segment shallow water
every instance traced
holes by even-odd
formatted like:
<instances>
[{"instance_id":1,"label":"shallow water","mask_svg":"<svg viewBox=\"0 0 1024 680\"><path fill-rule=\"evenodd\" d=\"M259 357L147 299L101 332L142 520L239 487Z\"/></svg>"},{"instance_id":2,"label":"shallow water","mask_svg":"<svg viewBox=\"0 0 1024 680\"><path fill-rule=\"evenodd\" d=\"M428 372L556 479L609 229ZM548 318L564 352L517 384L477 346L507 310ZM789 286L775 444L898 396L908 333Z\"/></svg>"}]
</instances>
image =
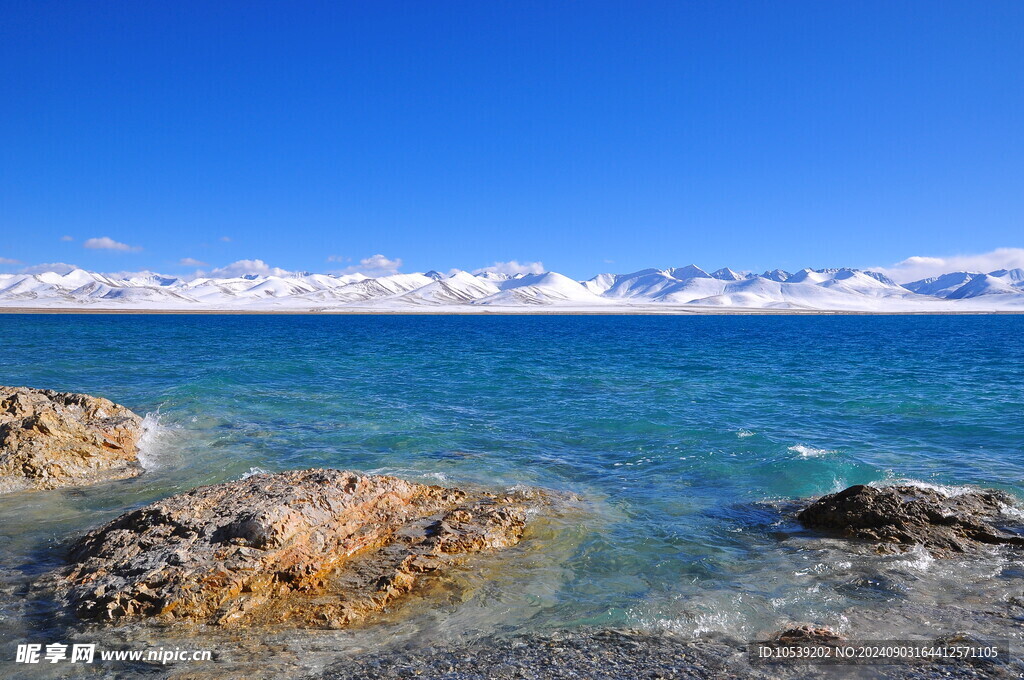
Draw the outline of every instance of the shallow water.
<instances>
[{"instance_id":1,"label":"shallow water","mask_svg":"<svg viewBox=\"0 0 1024 680\"><path fill-rule=\"evenodd\" d=\"M865 637L945 634L964 629L1006 637L1019 635L1022 566L1014 557L996 553L984 560L938 562L919 554L882 558L798 531L780 502L827 493L852 484L908 479L936 484L993 486L1024 497L1024 316L445 317L413 316L0 316L0 382L100 394L149 415L143 477L86 489L0 496L0 667L13 656L16 640L45 641L65 634L42 602L23 598L25 582L57 563L67 539L132 507L199 485L234 479L250 471L326 466L389 473L432 483L542 486L576 494L585 500L562 517L541 523L501 566L482 561L439 588L429 607L414 605L390 622L358 631L285 635L254 641L217 639L224 660L243 659L246 645L279 655L291 673L318 667L339 649L372 649L396 639L432 640L581 625L664 628L686 635L717 631L748 640L791 622L821 623ZM104 634L171 645L176 633L151 629Z\"/></svg>"}]
</instances>

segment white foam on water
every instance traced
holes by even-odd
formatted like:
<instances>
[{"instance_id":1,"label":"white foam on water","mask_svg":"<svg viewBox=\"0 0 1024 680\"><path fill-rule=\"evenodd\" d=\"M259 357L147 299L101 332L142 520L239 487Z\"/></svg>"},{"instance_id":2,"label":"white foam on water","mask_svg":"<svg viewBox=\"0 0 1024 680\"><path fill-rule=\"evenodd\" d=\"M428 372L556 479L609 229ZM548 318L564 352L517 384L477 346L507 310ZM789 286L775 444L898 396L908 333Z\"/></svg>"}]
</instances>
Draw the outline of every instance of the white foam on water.
<instances>
[{"instance_id":1,"label":"white foam on water","mask_svg":"<svg viewBox=\"0 0 1024 680\"><path fill-rule=\"evenodd\" d=\"M738 438L745 438L750 437L755 435L755 432L750 431L745 429L741 429L735 433Z\"/></svg>"},{"instance_id":2,"label":"white foam on water","mask_svg":"<svg viewBox=\"0 0 1024 680\"><path fill-rule=\"evenodd\" d=\"M892 478L869 483L868 485L878 488L883 488L893 486L909 486L933 491L947 497L955 497L978 491L975 487L963 485L960 486L936 484L908 478Z\"/></svg>"},{"instance_id":3,"label":"white foam on water","mask_svg":"<svg viewBox=\"0 0 1024 680\"><path fill-rule=\"evenodd\" d=\"M904 554L905 559L904 564L912 569L923 572L927 572L935 562L935 558L923 546L917 545Z\"/></svg>"},{"instance_id":4,"label":"white foam on water","mask_svg":"<svg viewBox=\"0 0 1024 680\"><path fill-rule=\"evenodd\" d=\"M709 633L725 633L731 636L742 636L751 634L757 623L769 607L769 603L760 596L729 591L715 590L695 598L671 603L663 601L644 603L625 612L630 627L651 631L667 631L683 636L696 638Z\"/></svg>"},{"instance_id":5,"label":"white foam on water","mask_svg":"<svg viewBox=\"0 0 1024 680\"><path fill-rule=\"evenodd\" d=\"M824 562L819 562L807 568L795 571L793 575L800 576L823 575L831 574L837 571L844 571L850 567L851 562L835 561L826 561Z\"/></svg>"},{"instance_id":6,"label":"white foam on water","mask_svg":"<svg viewBox=\"0 0 1024 680\"><path fill-rule=\"evenodd\" d=\"M788 450L799 454L803 458L819 457L824 455L836 453L834 450L820 449L801 444L798 444L793 446L788 447Z\"/></svg>"},{"instance_id":7,"label":"white foam on water","mask_svg":"<svg viewBox=\"0 0 1024 680\"><path fill-rule=\"evenodd\" d=\"M646 616L629 613L629 619L632 626L642 630L653 631L667 631L679 635L695 638L708 633L734 633L738 628L737 615L723 608L715 612L693 614L689 613L676 618L657 616Z\"/></svg>"},{"instance_id":8,"label":"white foam on water","mask_svg":"<svg viewBox=\"0 0 1024 680\"><path fill-rule=\"evenodd\" d=\"M831 488L827 493L837 493L847 488L849 485L845 480L834 476L833 479L833 484Z\"/></svg>"},{"instance_id":9,"label":"white foam on water","mask_svg":"<svg viewBox=\"0 0 1024 680\"><path fill-rule=\"evenodd\" d=\"M249 468L249 470L241 475L240 479L244 480L256 475L263 474L268 474L270 471L260 467L254 466Z\"/></svg>"},{"instance_id":10,"label":"white foam on water","mask_svg":"<svg viewBox=\"0 0 1024 680\"><path fill-rule=\"evenodd\" d=\"M1018 507L1012 505L1000 503L1000 508L1003 515L1019 520L1024 520L1024 510Z\"/></svg>"},{"instance_id":11,"label":"white foam on water","mask_svg":"<svg viewBox=\"0 0 1024 680\"><path fill-rule=\"evenodd\" d=\"M735 617L723 609L721 612L700 614L694 617L691 635L694 637L698 637L703 634L712 633L727 633L736 629Z\"/></svg>"},{"instance_id":12,"label":"white foam on water","mask_svg":"<svg viewBox=\"0 0 1024 680\"><path fill-rule=\"evenodd\" d=\"M165 466L169 448L169 444L175 428L162 424L159 411L146 414L142 422L142 432L137 445L138 459L143 468L152 471Z\"/></svg>"},{"instance_id":13,"label":"white foam on water","mask_svg":"<svg viewBox=\"0 0 1024 680\"><path fill-rule=\"evenodd\" d=\"M419 479L428 479L440 482L448 482L450 479L445 473L437 471L431 472L425 472L419 469L402 467L381 467L368 470L364 474L375 475L380 475L402 477L412 480Z\"/></svg>"}]
</instances>

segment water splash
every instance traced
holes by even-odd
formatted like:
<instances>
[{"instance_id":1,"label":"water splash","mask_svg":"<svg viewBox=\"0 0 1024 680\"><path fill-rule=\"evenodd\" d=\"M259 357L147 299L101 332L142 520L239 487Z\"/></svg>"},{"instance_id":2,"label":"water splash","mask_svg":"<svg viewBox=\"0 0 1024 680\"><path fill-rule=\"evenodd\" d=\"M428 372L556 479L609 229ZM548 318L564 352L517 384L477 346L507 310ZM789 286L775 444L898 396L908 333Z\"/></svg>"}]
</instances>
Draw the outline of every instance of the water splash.
<instances>
[{"instance_id":1,"label":"water splash","mask_svg":"<svg viewBox=\"0 0 1024 680\"><path fill-rule=\"evenodd\" d=\"M918 544L906 552L904 562L906 566L917 571L926 572L931 568L935 561L935 559L928 550Z\"/></svg>"},{"instance_id":2,"label":"water splash","mask_svg":"<svg viewBox=\"0 0 1024 680\"><path fill-rule=\"evenodd\" d=\"M166 466L169 462L169 455L172 449L170 445L174 432L177 428L161 423L161 414L157 411L146 414L142 422L142 432L137 445L139 463L148 471L157 470Z\"/></svg>"},{"instance_id":3,"label":"water splash","mask_svg":"<svg viewBox=\"0 0 1024 680\"><path fill-rule=\"evenodd\" d=\"M835 453L834 450L816 448L801 444L799 444L788 447L788 450L799 454L803 458L813 458Z\"/></svg>"},{"instance_id":4,"label":"water splash","mask_svg":"<svg viewBox=\"0 0 1024 680\"><path fill-rule=\"evenodd\" d=\"M980 490L976 487L965 485L947 485L931 483L909 478L891 478L872 482L868 485L878 488L883 488L893 486L909 486L933 491L946 497L955 497L978 491Z\"/></svg>"},{"instance_id":5,"label":"water splash","mask_svg":"<svg viewBox=\"0 0 1024 680\"><path fill-rule=\"evenodd\" d=\"M270 471L266 469L257 466L249 467L249 470L241 475L240 479L244 480L256 475L265 474L269 473Z\"/></svg>"}]
</instances>

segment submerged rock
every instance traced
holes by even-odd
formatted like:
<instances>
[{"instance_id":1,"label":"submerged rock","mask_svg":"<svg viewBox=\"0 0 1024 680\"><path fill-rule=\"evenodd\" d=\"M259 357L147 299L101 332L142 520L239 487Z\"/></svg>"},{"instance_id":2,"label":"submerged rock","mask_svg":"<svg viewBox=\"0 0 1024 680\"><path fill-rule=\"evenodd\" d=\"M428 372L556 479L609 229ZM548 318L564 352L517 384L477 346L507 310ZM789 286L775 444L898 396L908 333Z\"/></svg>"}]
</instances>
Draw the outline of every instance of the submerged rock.
<instances>
[{"instance_id":1,"label":"submerged rock","mask_svg":"<svg viewBox=\"0 0 1024 680\"><path fill-rule=\"evenodd\" d=\"M1024 545L1024 538L994 527L992 523L1006 523L1002 510L1013 502L1009 495L996 491L972 491L950 496L934 489L909 486L876 487L857 485L819 499L798 514L798 520L808 527L839 532L844 537L881 542L881 549L890 551L917 545L923 546L937 556L966 552L982 545Z\"/></svg>"},{"instance_id":2,"label":"submerged rock","mask_svg":"<svg viewBox=\"0 0 1024 680\"><path fill-rule=\"evenodd\" d=\"M80 539L70 552L70 566L50 578L61 602L84 619L106 621L134 619L179 620L213 624L282 624L300 627L343 627L378 612L415 587L422 576L447 569L471 553L514 546L523 536L528 508L537 498L524 492L504 496L417 484L396 478L325 469L254 475L242 480L196 489L129 512Z\"/></svg>"},{"instance_id":3,"label":"submerged rock","mask_svg":"<svg viewBox=\"0 0 1024 680\"><path fill-rule=\"evenodd\" d=\"M137 457L137 444L142 432L142 418L126 408L106 399L83 394L68 393L22 387L0 387L0 493L26 489L46 489L93 484L98 482L133 477L143 472Z\"/></svg>"},{"instance_id":4,"label":"submerged rock","mask_svg":"<svg viewBox=\"0 0 1024 680\"><path fill-rule=\"evenodd\" d=\"M773 639L780 645L793 646L822 645L835 645L842 641L842 637L830 628L824 627L815 627L808 625L804 625L785 629L775 635Z\"/></svg>"}]
</instances>

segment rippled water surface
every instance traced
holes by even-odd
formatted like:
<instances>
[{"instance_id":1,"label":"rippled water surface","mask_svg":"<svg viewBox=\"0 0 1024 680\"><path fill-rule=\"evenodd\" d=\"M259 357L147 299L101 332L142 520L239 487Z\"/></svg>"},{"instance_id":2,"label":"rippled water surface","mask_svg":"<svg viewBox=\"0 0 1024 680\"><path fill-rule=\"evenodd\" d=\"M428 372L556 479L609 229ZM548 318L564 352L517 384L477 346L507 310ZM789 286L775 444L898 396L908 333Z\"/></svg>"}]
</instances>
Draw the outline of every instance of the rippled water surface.
<instances>
[{"instance_id":1,"label":"rippled water surface","mask_svg":"<svg viewBox=\"0 0 1024 680\"><path fill-rule=\"evenodd\" d=\"M1 316L0 321L0 384L46 387L106 396L148 416L153 424L145 449L147 475L82 490L0 496L0 663L10 659L15 641L59 636L44 602L24 598L26 582L58 561L67 539L136 505L200 485L238 478L247 472L324 466L390 473L433 483L540 486L574 493L583 499L561 518L545 521L500 566L481 561L447 585L428 606L414 605L394 620L365 630L280 637L276 649L302 669L314 667L317 650L372 649L388 640L448 638L577 625L669 628L686 635L719 631L747 640L790 622L815 622L866 635L945 633L964 628L1008 636L1021 624L1011 598L1022 595L1021 566L1013 557L939 563L923 554L878 558L849 545L808 535L793 525L784 501L819 495L853 484L908 479L940 485L977 485L1024 493L1024 316L705 316L683 317L502 316ZM172 632L123 632L163 643ZM979 607L993 615L975 621Z\"/></svg>"}]
</instances>

